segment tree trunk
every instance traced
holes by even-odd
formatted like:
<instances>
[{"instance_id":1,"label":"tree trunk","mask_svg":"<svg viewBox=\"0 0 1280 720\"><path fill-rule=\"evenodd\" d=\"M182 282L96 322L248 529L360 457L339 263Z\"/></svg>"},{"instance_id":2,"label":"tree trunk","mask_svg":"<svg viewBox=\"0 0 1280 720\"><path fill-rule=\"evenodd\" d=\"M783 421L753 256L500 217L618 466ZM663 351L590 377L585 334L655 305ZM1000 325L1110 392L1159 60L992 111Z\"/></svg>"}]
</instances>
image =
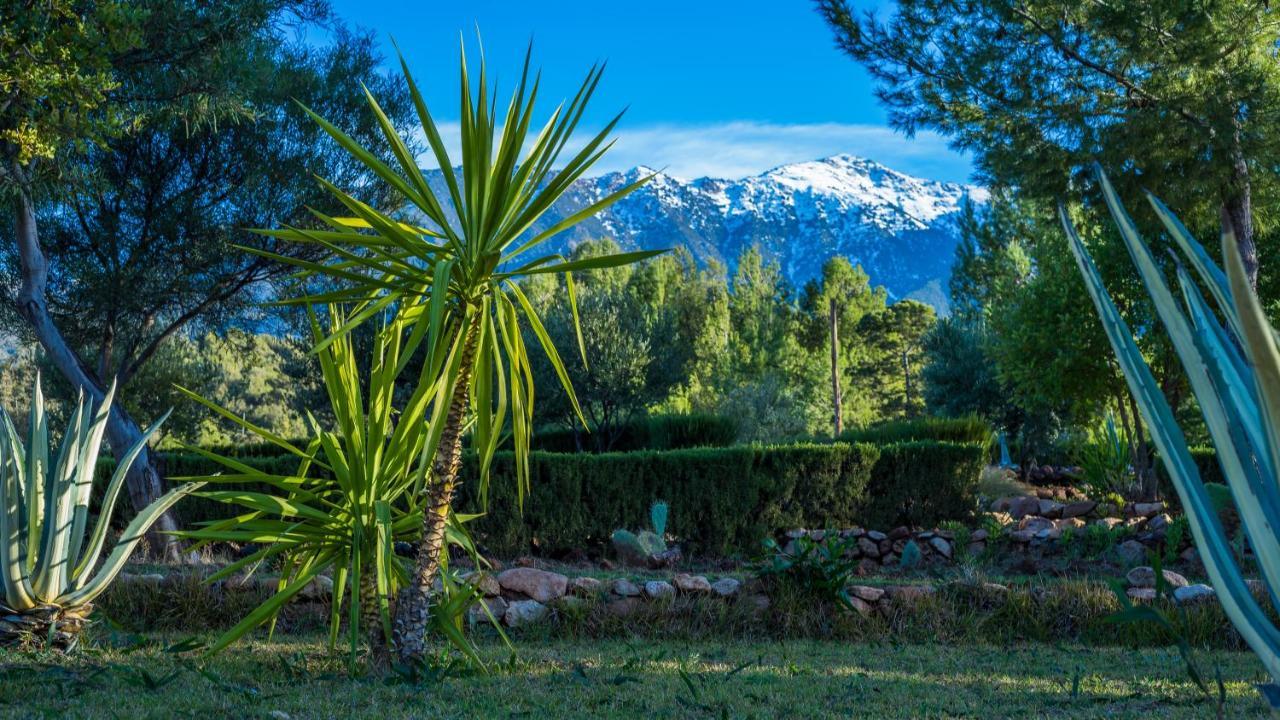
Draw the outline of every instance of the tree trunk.
<instances>
[{"instance_id":1,"label":"tree trunk","mask_svg":"<svg viewBox=\"0 0 1280 720\"><path fill-rule=\"evenodd\" d=\"M1234 235L1250 285L1256 290L1259 265L1254 239L1254 230L1251 205L1251 186L1248 165L1239 144L1239 132L1238 127L1233 138L1232 161L1232 179L1222 190L1222 215L1221 219L1223 230L1230 230Z\"/></svg>"},{"instance_id":2,"label":"tree trunk","mask_svg":"<svg viewBox=\"0 0 1280 720\"><path fill-rule=\"evenodd\" d=\"M375 669L382 669L388 664L389 656L386 639L384 636L379 603L376 571L366 564L362 569L358 590L360 603L360 620L369 650L369 665Z\"/></svg>"},{"instance_id":3,"label":"tree trunk","mask_svg":"<svg viewBox=\"0 0 1280 720\"><path fill-rule=\"evenodd\" d=\"M833 407L833 437L838 439L843 430L842 409L842 395L840 383L838 355L838 317L836 300L832 297L829 304L829 317L831 352L831 375Z\"/></svg>"},{"instance_id":4,"label":"tree trunk","mask_svg":"<svg viewBox=\"0 0 1280 720\"><path fill-rule=\"evenodd\" d=\"M432 466L431 481L425 490L427 501L423 511L423 533L417 552L414 577L398 595L393 626L393 639L396 653L401 663L420 663L426 655L426 628L428 624L432 587L441 566L440 558L445 549L445 530L461 463L462 433L469 402L469 387L480 330L480 315L478 311L466 330L458 374Z\"/></svg>"},{"instance_id":5,"label":"tree trunk","mask_svg":"<svg viewBox=\"0 0 1280 720\"><path fill-rule=\"evenodd\" d=\"M46 296L48 264L39 243L36 217L30 197L20 190L15 201L15 231L22 271L22 282L17 298L17 311L31 327L49 359L72 386L80 388L97 403L103 402L105 391L93 378L58 330L48 312ZM144 449L136 458L126 477L126 488L135 511L140 511L163 494L163 484L150 449ZM112 409L106 428L106 436L117 462L143 436L139 427L117 402ZM163 533L179 528L170 512L165 512L152 527L147 536L153 550L163 549L166 557L177 558L177 539Z\"/></svg>"}]
</instances>

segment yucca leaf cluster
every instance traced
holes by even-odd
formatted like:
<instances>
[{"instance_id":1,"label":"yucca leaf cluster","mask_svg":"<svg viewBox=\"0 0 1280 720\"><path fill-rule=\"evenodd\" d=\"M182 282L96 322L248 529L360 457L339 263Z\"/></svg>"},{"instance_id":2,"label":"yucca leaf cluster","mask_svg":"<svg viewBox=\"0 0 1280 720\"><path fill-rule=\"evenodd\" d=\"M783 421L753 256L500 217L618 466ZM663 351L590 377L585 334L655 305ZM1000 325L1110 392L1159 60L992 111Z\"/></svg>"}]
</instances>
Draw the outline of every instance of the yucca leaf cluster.
<instances>
[{"instance_id":1,"label":"yucca leaf cluster","mask_svg":"<svg viewBox=\"0 0 1280 720\"><path fill-rule=\"evenodd\" d=\"M1176 259L1177 290L1171 288L1163 269L1100 169L1098 175L1103 197L1183 367L1202 413L1250 546L1273 599L1280 588L1280 484L1280 344L1247 277L1234 236L1228 230L1222 234L1225 273L1171 211L1150 192L1149 203L1181 254ZM1099 273L1064 207L1059 213L1071 247L1119 363L1183 505L1201 557L1225 611L1275 681L1280 681L1280 632L1254 596L1237 563L1211 493L1201 479L1182 430L1124 320L1104 286Z\"/></svg>"}]
</instances>

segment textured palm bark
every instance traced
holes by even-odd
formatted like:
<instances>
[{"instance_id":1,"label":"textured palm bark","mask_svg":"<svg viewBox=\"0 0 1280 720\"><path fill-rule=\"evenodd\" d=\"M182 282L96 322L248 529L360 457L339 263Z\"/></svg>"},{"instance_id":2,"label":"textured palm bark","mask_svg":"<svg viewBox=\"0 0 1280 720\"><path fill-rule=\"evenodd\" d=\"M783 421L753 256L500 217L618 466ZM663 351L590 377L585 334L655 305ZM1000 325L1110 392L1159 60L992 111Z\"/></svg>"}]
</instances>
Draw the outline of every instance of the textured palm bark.
<instances>
[{"instance_id":1,"label":"textured palm bark","mask_svg":"<svg viewBox=\"0 0 1280 720\"><path fill-rule=\"evenodd\" d=\"M359 586L360 610L360 622L369 648L369 664L375 668L383 668L388 664L389 656L387 639L384 635L380 615L376 573L364 568L361 575Z\"/></svg>"},{"instance_id":2,"label":"textured palm bark","mask_svg":"<svg viewBox=\"0 0 1280 720\"><path fill-rule=\"evenodd\" d=\"M432 586L439 572L441 554L444 550L445 530L461 463L463 427L469 402L469 387L479 336L479 314L467 328L460 360L459 371L435 457L432 463L432 479L426 490L427 500L424 509L422 538L418 546L414 577L398 595L393 626L393 639L396 653L400 663L414 663L426 658L426 629L428 624Z\"/></svg>"}]
</instances>

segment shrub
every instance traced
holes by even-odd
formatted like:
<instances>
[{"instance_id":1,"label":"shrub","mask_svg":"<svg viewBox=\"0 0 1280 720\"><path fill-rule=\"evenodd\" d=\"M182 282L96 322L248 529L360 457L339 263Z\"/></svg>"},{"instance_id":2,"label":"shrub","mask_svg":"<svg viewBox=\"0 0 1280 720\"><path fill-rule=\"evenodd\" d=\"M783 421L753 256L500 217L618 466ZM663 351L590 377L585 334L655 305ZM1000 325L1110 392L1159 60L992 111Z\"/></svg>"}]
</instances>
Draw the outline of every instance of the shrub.
<instances>
[{"instance_id":1,"label":"shrub","mask_svg":"<svg viewBox=\"0 0 1280 720\"><path fill-rule=\"evenodd\" d=\"M888 422L865 428L846 430L839 438L842 442L884 445L913 441L943 441L959 443L975 443L990 446L994 440L994 431L990 424L978 417L947 418L927 416L918 418Z\"/></svg>"},{"instance_id":2,"label":"shrub","mask_svg":"<svg viewBox=\"0 0 1280 720\"><path fill-rule=\"evenodd\" d=\"M611 451L622 452L645 450L670 450L700 447L727 447L736 443L740 430L740 423L733 417L711 414L665 414L638 418L623 427ZM576 452L580 450L574 431L562 429L538 430L532 441L533 449L551 452ZM595 434L581 434L581 451L598 452L602 450L597 444Z\"/></svg>"},{"instance_id":3,"label":"shrub","mask_svg":"<svg viewBox=\"0 0 1280 720\"><path fill-rule=\"evenodd\" d=\"M859 516L864 525L874 528L886 528L901 525L933 527L945 520L963 519L971 515L976 505L976 489L986 461L987 447L981 444L931 441L915 441L883 446L871 475L871 483L867 490L865 505Z\"/></svg>"}]
</instances>

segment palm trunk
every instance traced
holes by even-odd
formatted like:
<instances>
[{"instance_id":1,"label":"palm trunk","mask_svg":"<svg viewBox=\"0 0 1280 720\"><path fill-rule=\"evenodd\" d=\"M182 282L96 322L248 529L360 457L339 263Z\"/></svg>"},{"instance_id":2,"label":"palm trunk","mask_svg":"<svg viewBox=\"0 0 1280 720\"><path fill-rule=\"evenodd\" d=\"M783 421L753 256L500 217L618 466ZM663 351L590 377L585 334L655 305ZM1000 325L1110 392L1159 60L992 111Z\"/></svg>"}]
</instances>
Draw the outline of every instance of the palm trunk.
<instances>
[{"instance_id":1,"label":"palm trunk","mask_svg":"<svg viewBox=\"0 0 1280 720\"><path fill-rule=\"evenodd\" d=\"M382 623L379 608L379 594L377 588L377 578L375 572L371 572L372 568L366 567L362 571L358 589L360 604L360 621L368 644L370 665L377 669L385 666L389 658L386 639L383 634Z\"/></svg>"},{"instance_id":2,"label":"palm trunk","mask_svg":"<svg viewBox=\"0 0 1280 720\"><path fill-rule=\"evenodd\" d=\"M48 271L48 263L39 244L36 217L30 197L20 190L15 201L16 237L22 271L22 282L17 298L17 311L30 326L51 362L73 387L79 387L98 404L104 400L105 393L70 347L48 313L46 295ZM140 511L163 494L163 484L150 450L144 449L135 460L126 478L126 487L135 511ZM141 429L117 403L108 418L106 433L113 454L118 461L142 436ZM165 533L179 529L170 511L166 512L152 527L147 536L153 550L163 550L166 557L176 558L178 547L176 539Z\"/></svg>"},{"instance_id":3,"label":"palm trunk","mask_svg":"<svg viewBox=\"0 0 1280 720\"><path fill-rule=\"evenodd\" d=\"M436 454L433 460L431 481L426 490L427 501L424 508L422 538L418 546L414 576L409 585L399 593L393 626L393 641L400 663L419 663L426 654L426 629L428 622L432 586L440 569L446 525L461 463L462 445L462 431L469 403L469 384L479 337L480 317L478 313L466 330L458 374Z\"/></svg>"}]
</instances>

